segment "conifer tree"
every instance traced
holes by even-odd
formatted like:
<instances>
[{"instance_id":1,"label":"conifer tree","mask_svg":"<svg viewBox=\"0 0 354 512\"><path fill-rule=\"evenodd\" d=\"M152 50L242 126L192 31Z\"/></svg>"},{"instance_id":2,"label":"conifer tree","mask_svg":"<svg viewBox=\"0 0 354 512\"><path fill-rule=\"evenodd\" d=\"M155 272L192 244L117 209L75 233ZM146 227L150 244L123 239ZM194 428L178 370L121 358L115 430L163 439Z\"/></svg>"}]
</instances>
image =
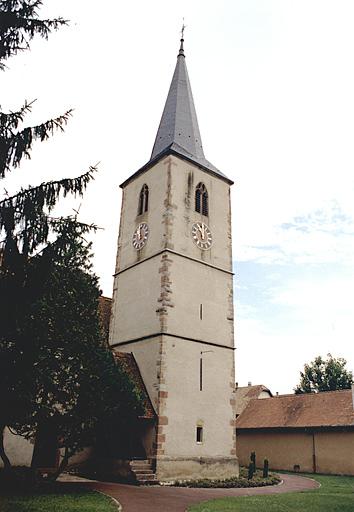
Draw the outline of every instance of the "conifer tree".
<instances>
[{"instance_id":1,"label":"conifer tree","mask_svg":"<svg viewBox=\"0 0 354 512\"><path fill-rule=\"evenodd\" d=\"M99 292L96 277L92 274L89 259L89 247L83 237L96 226L80 223L75 215L64 218L51 216L59 199L68 195L82 196L96 169L92 167L76 178L66 178L23 189L13 196L5 195L0 203L0 455L6 468L12 465L4 450L3 433L6 426L27 438L35 436L37 428L49 421L53 424L65 449L63 468L70 455L93 440L95 428L99 419L96 413L121 415L130 418L141 410L139 399L133 385L115 365L112 354L106 349L102 339L97 309ZM40 19L38 12L42 4L42 0L0 0L0 73L5 70L7 59L28 48L33 36L47 38L51 32L66 24L64 18ZM0 180L19 166L24 158L30 158L34 143L46 140L57 131L63 131L72 110L36 126L23 126L33 104L25 101L17 112L0 112ZM106 376L99 383L99 375Z\"/></svg>"}]
</instances>

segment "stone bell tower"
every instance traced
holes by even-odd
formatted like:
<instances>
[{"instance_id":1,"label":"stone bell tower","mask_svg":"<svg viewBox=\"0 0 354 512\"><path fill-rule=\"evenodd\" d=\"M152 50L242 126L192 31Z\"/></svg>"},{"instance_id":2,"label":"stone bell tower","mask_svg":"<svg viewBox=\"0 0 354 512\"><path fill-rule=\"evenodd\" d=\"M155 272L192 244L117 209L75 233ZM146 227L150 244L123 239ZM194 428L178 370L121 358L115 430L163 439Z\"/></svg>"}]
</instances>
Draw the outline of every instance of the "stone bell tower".
<instances>
[{"instance_id":1,"label":"stone bell tower","mask_svg":"<svg viewBox=\"0 0 354 512\"><path fill-rule=\"evenodd\" d=\"M230 189L232 182L205 158L185 60L182 38L175 69L150 160L121 185L123 193L114 284L110 342L115 351L133 353L156 414L156 422L142 430L142 440L147 458L153 461L158 479L234 476L238 474L235 428L235 405L233 285L231 235Z\"/></svg>"}]
</instances>

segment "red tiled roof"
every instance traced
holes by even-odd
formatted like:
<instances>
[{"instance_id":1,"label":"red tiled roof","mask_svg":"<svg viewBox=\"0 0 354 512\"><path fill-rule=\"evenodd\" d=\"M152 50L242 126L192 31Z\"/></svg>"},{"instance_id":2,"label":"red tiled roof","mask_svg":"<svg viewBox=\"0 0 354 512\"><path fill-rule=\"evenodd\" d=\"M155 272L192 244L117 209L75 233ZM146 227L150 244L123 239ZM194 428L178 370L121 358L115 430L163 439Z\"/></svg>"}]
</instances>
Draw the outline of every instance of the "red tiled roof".
<instances>
[{"instance_id":1,"label":"red tiled roof","mask_svg":"<svg viewBox=\"0 0 354 512\"><path fill-rule=\"evenodd\" d=\"M98 308L102 324L106 337L106 338L108 342L109 329L111 313L112 303L112 299L108 297L103 296L99 296L99 306Z\"/></svg>"},{"instance_id":2,"label":"red tiled roof","mask_svg":"<svg viewBox=\"0 0 354 512\"><path fill-rule=\"evenodd\" d=\"M263 385L253 385L255 386L237 387L235 393L236 405L236 416L240 415L247 406L252 399L257 399L262 392L268 392L271 397L272 395L271 391Z\"/></svg>"},{"instance_id":3,"label":"red tiled roof","mask_svg":"<svg viewBox=\"0 0 354 512\"><path fill-rule=\"evenodd\" d=\"M156 417L156 414L147 391L138 366L136 361L132 353L128 353L113 351L114 357L117 362L134 383L139 394L142 398L145 411L141 418L152 419Z\"/></svg>"},{"instance_id":4,"label":"red tiled roof","mask_svg":"<svg viewBox=\"0 0 354 512\"><path fill-rule=\"evenodd\" d=\"M318 427L354 427L354 412L352 392L350 389L337 391L305 394L293 395L282 395L275 397L259 400L255 399L251 401L236 421L236 425L238 429L275 428L295 428Z\"/></svg>"}]
</instances>

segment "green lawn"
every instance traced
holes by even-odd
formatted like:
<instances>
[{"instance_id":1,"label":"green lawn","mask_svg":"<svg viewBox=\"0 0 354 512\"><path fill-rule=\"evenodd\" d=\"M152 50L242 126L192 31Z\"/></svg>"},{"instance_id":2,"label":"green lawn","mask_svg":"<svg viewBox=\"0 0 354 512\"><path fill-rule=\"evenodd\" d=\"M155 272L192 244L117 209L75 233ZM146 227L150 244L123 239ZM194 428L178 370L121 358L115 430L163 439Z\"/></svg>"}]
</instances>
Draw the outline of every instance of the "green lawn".
<instances>
[{"instance_id":1,"label":"green lawn","mask_svg":"<svg viewBox=\"0 0 354 512\"><path fill-rule=\"evenodd\" d=\"M321 488L307 492L262 496L254 496L234 498L227 498L209 501L189 508L188 512L300 512L354 512L354 477L316 476L315 479L321 484Z\"/></svg>"},{"instance_id":2,"label":"green lawn","mask_svg":"<svg viewBox=\"0 0 354 512\"><path fill-rule=\"evenodd\" d=\"M33 495L19 495L4 497L0 497L0 511L3 512L116 512L118 507L107 497L95 492L82 492L80 493L69 493L65 494L52 493Z\"/></svg>"}]
</instances>

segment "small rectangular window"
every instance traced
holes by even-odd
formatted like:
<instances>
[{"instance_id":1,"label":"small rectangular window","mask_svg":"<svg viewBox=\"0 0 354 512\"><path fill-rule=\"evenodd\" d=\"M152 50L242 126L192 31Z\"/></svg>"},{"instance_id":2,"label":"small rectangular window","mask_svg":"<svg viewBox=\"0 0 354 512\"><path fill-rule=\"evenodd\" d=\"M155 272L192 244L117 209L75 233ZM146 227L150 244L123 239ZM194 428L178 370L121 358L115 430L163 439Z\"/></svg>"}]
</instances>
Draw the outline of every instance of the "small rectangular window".
<instances>
[{"instance_id":1,"label":"small rectangular window","mask_svg":"<svg viewBox=\"0 0 354 512\"><path fill-rule=\"evenodd\" d=\"M203 306L204 305L200 304L200 312L199 310L200 316L200 320L204 319L203 318Z\"/></svg>"},{"instance_id":2,"label":"small rectangular window","mask_svg":"<svg viewBox=\"0 0 354 512\"><path fill-rule=\"evenodd\" d=\"M196 429L196 442L198 443L202 443L203 441L203 427L199 426L197 426Z\"/></svg>"}]
</instances>

